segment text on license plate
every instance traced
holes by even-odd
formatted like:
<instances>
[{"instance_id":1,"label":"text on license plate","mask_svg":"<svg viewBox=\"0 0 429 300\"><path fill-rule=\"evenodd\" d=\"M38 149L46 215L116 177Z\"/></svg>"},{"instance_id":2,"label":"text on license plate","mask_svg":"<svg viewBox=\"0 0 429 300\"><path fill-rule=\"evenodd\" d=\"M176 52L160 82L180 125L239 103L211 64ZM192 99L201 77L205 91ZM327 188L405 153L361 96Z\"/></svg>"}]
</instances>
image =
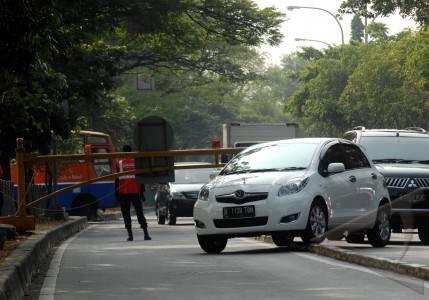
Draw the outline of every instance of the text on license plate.
<instances>
[{"instance_id":1,"label":"text on license plate","mask_svg":"<svg viewBox=\"0 0 429 300\"><path fill-rule=\"evenodd\" d=\"M254 217L255 215L255 206L239 206L235 207L227 207L223 208L223 217L226 218L237 218L250 217Z\"/></svg>"}]
</instances>

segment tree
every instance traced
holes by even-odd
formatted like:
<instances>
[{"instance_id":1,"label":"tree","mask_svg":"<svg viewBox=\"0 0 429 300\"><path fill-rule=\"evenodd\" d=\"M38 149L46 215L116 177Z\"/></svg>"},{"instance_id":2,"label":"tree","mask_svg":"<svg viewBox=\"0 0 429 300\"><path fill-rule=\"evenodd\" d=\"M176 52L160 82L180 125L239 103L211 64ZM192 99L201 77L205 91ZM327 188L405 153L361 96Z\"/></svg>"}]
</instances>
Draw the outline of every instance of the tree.
<instances>
[{"instance_id":1,"label":"tree","mask_svg":"<svg viewBox=\"0 0 429 300\"><path fill-rule=\"evenodd\" d=\"M340 8L340 13L360 13L365 12L368 17L374 17L378 15L387 16L399 10L402 15L411 16L418 22L422 25L425 26L429 24L429 20L428 16L429 12L429 1L415 0L400 1L392 0L344 0Z\"/></svg>"},{"instance_id":2,"label":"tree","mask_svg":"<svg viewBox=\"0 0 429 300\"><path fill-rule=\"evenodd\" d=\"M364 36L364 26L360 17L358 16L360 15L355 14L351 22L351 36L350 41L361 42Z\"/></svg>"},{"instance_id":3,"label":"tree","mask_svg":"<svg viewBox=\"0 0 429 300\"><path fill-rule=\"evenodd\" d=\"M384 43L353 44L337 48L332 48L324 51L322 57L310 60L303 71L296 73L297 78L301 81L301 87L288 101L286 105L287 110L300 120L309 134L320 135L340 136L347 130L355 126L362 125L372 128L403 128L414 126L428 128L429 104L428 100L429 94L429 67L427 57L429 57L429 34L427 30L418 33L404 32L397 36L395 40Z\"/></svg>"},{"instance_id":4,"label":"tree","mask_svg":"<svg viewBox=\"0 0 429 300\"><path fill-rule=\"evenodd\" d=\"M246 80L255 76L245 66L236 63L229 57L230 46L252 47L265 43L277 45L282 37L279 30L283 15L272 8L259 9L251 0L122 0L114 1L96 0L87 2L58 0L52 1L6 0L0 2L0 45L3 50L0 54L0 105L1 109L0 130L2 141L0 148L3 166L7 166L7 160L14 155L15 139L19 136L26 140L28 150L37 150L45 154L49 151L52 134L67 137L79 117L103 113L104 108L110 107L115 101L110 92L115 86L118 75L137 66L144 66L151 69L162 67L178 70L194 70L201 73L208 72L237 81Z\"/></svg>"},{"instance_id":5,"label":"tree","mask_svg":"<svg viewBox=\"0 0 429 300\"><path fill-rule=\"evenodd\" d=\"M384 42L388 40L389 38L388 33L387 35L388 30L387 26L383 23L373 22L372 23L368 25L368 34L370 37L372 41L380 42Z\"/></svg>"}]
</instances>

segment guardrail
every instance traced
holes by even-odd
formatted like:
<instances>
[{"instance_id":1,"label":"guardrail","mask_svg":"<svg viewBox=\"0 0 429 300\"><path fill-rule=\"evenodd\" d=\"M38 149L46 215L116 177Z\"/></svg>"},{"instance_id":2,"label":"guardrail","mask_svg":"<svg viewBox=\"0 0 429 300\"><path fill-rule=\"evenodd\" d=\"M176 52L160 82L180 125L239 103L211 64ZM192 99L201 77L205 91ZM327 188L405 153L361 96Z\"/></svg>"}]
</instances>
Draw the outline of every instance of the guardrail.
<instances>
[{"instance_id":1,"label":"guardrail","mask_svg":"<svg viewBox=\"0 0 429 300\"><path fill-rule=\"evenodd\" d=\"M102 176L78 183L37 198L27 203L29 189L28 185L31 185L31 182L27 184L25 176L25 167L28 166L32 167L35 163L60 161L81 160L91 161L99 159L141 158L149 158L154 166L155 159L161 157L175 157L198 156L212 156L214 162L210 164L196 164L173 166L172 169L215 168L223 167L225 164L220 161L221 155L234 155L240 152L243 148L227 148L205 149L179 150L148 152L125 152L105 153L83 154L59 155L36 155L25 152L23 138L18 138L16 152L17 175L18 203L16 216L3 218L0 218L0 223L10 224L15 226L18 231L34 230L35 226L35 220L34 215L27 215L27 209L68 191L73 190L87 184L105 180L112 179L125 175L151 173L166 171L171 169L167 167L153 167L120 172Z\"/></svg>"}]
</instances>

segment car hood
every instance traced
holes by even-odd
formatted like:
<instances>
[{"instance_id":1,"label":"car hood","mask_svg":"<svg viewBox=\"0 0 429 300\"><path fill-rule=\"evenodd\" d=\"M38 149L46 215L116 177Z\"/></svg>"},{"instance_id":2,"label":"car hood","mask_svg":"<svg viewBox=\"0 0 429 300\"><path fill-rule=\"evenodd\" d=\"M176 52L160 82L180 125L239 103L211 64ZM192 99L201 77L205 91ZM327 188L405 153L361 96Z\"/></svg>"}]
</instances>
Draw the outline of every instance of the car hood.
<instances>
[{"instance_id":1,"label":"car hood","mask_svg":"<svg viewBox=\"0 0 429 300\"><path fill-rule=\"evenodd\" d=\"M186 192L199 191L204 184L203 183L189 184L176 184L172 183L171 185L170 183L170 188L171 192Z\"/></svg>"},{"instance_id":2,"label":"car hood","mask_svg":"<svg viewBox=\"0 0 429 300\"><path fill-rule=\"evenodd\" d=\"M429 165L423 164L376 164L376 168L386 177L429 177Z\"/></svg>"},{"instance_id":3,"label":"car hood","mask_svg":"<svg viewBox=\"0 0 429 300\"><path fill-rule=\"evenodd\" d=\"M209 183L211 187L221 187L240 185L277 185L286 183L292 179L305 177L307 170L301 170L299 171L293 171L271 172L251 173L241 174L221 175L217 176L214 180Z\"/></svg>"}]
</instances>

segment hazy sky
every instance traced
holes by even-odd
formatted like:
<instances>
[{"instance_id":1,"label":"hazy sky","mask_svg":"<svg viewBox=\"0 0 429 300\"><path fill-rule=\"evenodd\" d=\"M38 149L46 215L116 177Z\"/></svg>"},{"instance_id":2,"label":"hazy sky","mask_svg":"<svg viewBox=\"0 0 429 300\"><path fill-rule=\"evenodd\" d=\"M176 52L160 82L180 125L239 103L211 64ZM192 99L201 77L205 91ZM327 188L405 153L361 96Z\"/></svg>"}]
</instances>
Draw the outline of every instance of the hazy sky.
<instances>
[{"instance_id":1,"label":"hazy sky","mask_svg":"<svg viewBox=\"0 0 429 300\"><path fill-rule=\"evenodd\" d=\"M318 40L331 44L341 44L341 34L340 29L334 18L327 13L322 11L306 9L297 9L289 12L286 7L290 5L319 7L328 10L336 15L343 0L253 0L261 7L274 6L279 10L286 14L286 20L282 25L281 30L284 36L283 42L277 47L262 47L262 50L268 54L270 58L268 61L272 63L278 63L282 55L296 51L303 46L312 46L320 49L326 47L324 44L315 42L297 42L294 38L300 38ZM404 19L398 15L387 18L377 18L376 22L383 22L389 27L389 34L394 34L406 28L416 29L416 24L410 19ZM340 21L344 31L344 37L345 43L348 43L350 38L350 23L353 15L344 15Z\"/></svg>"}]
</instances>

